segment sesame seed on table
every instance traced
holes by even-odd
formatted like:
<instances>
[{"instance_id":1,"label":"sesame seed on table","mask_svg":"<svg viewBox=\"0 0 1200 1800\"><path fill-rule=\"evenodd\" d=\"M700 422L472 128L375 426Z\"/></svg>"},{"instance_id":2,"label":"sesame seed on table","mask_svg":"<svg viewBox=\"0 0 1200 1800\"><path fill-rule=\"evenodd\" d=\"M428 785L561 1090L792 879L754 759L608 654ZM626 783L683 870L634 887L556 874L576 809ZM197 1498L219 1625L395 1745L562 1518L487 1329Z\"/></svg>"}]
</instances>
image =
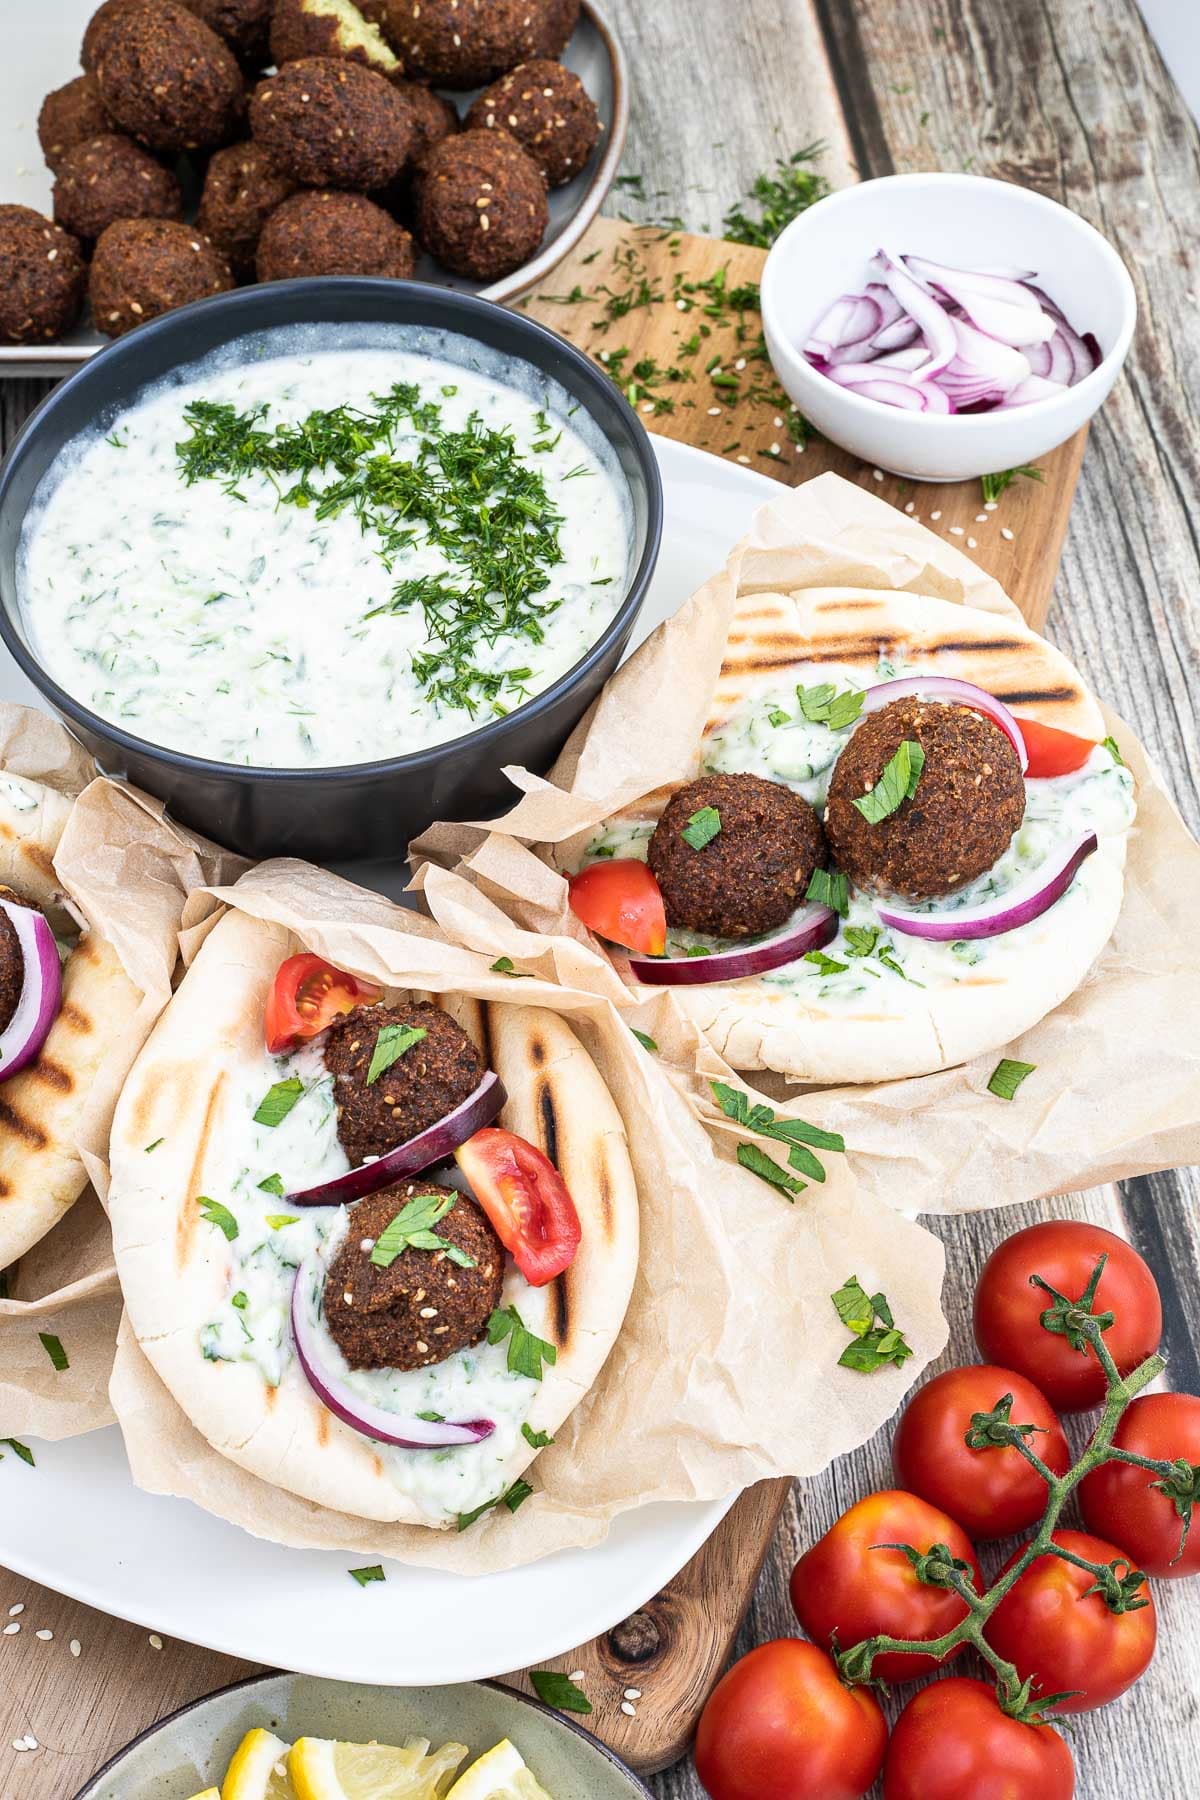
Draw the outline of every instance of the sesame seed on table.
<instances>
[{"instance_id":1,"label":"sesame seed on table","mask_svg":"<svg viewBox=\"0 0 1200 1800\"><path fill-rule=\"evenodd\" d=\"M1131 0L857 0L657 0L606 0L632 65L633 118L624 171L644 176L646 204L617 187L605 210L631 216L678 215L687 230L719 232L723 215L779 157L824 136L829 180L930 168L971 171L1029 183L1088 217L1122 253L1138 289L1139 326L1125 374L1091 431L1047 628L1103 698L1137 726L1192 831L1200 831L1200 569L1200 315L1196 239L1200 136ZM251 1672L251 1666L115 1620L0 1570L0 1794L27 1800L66 1800L115 1748L173 1707ZM991 1247L1016 1228L1046 1216L1086 1217L1128 1236L1151 1263L1163 1292L1170 1384L1200 1393L1200 1356L1193 1336L1200 1292L1200 1184L1194 1171L1175 1171L1018 1209L929 1221L946 1246L950 1346L938 1368L971 1358L970 1288ZM1190 1792L1200 1749L1200 1583L1158 1583L1159 1652L1147 1675L1122 1702L1073 1720L1071 1745L1087 1800ZM738 1651L797 1629L786 1589L793 1561L853 1500L892 1481L887 1431L819 1477L795 1484L738 1639ZM989 537L1033 561L1038 545L1016 543L1002 504L979 509L976 549L959 526L953 538L988 567ZM48 386L27 380L0 384L0 440L6 447ZM636 1686L614 1685L606 1700L635 1734L655 1704L654 1677L631 1670ZM690 1759L648 1780L657 1800L703 1800ZM938 506L922 521L935 531L951 530ZM2 1463L0 1480L28 1473Z\"/></svg>"}]
</instances>

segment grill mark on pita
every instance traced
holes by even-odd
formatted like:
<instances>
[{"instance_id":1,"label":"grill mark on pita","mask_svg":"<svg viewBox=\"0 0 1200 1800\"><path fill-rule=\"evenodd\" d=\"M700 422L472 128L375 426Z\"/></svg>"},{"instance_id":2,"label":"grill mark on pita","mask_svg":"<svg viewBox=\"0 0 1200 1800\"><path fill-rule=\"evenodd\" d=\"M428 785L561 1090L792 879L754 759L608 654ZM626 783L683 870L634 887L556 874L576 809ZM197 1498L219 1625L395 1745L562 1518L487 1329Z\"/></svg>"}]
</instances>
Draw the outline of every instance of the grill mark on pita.
<instances>
[{"instance_id":1,"label":"grill mark on pita","mask_svg":"<svg viewBox=\"0 0 1200 1800\"><path fill-rule=\"evenodd\" d=\"M75 1083L69 1071L48 1057L39 1057L29 1070L29 1080L38 1082L61 1093L69 1093L73 1091Z\"/></svg>"},{"instance_id":2,"label":"grill mark on pita","mask_svg":"<svg viewBox=\"0 0 1200 1800\"><path fill-rule=\"evenodd\" d=\"M372 1452L371 1461L372 1471L378 1478L382 1478L385 1473L385 1468L382 1459L376 1454Z\"/></svg>"},{"instance_id":3,"label":"grill mark on pita","mask_svg":"<svg viewBox=\"0 0 1200 1800\"><path fill-rule=\"evenodd\" d=\"M871 599L863 598L854 600L834 600L817 603L813 610L820 613L836 613L854 611L880 610L886 603L885 599Z\"/></svg>"},{"instance_id":4,"label":"grill mark on pita","mask_svg":"<svg viewBox=\"0 0 1200 1800\"><path fill-rule=\"evenodd\" d=\"M318 1404L316 1420L316 1434L318 1445L323 1447L328 1443L330 1435L330 1415L323 1404Z\"/></svg>"},{"instance_id":5,"label":"grill mark on pita","mask_svg":"<svg viewBox=\"0 0 1200 1800\"><path fill-rule=\"evenodd\" d=\"M1066 684L1051 688L1011 689L995 689L993 697L1008 704L1069 703L1077 701L1081 698L1081 689Z\"/></svg>"},{"instance_id":6,"label":"grill mark on pita","mask_svg":"<svg viewBox=\"0 0 1200 1800\"><path fill-rule=\"evenodd\" d=\"M567 1289L568 1275L556 1277L551 1285L550 1302L552 1317L549 1328L551 1341L560 1349L565 1350L569 1340L571 1320L571 1305Z\"/></svg>"},{"instance_id":7,"label":"grill mark on pita","mask_svg":"<svg viewBox=\"0 0 1200 1800\"><path fill-rule=\"evenodd\" d=\"M44 1149L49 1142L49 1138L37 1124L27 1119L4 1100L0 1099L0 1132L5 1132L22 1141L34 1150Z\"/></svg>"},{"instance_id":8,"label":"grill mark on pita","mask_svg":"<svg viewBox=\"0 0 1200 1800\"><path fill-rule=\"evenodd\" d=\"M545 1154L557 1170L559 1166L558 1124L553 1096L548 1084L544 1083L539 1085L538 1100L538 1109L541 1120Z\"/></svg>"},{"instance_id":9,"label":"grill mark on pita","mask_svg":"<svg viewBox=\"0 0 1200 1800\"><path fill-rule=\"evenodd\" d=\"M613 1238L614 1226L613 1195L606 1158L601 1152L596 1169L597 1199L605 1236L609 1240Z\"/></svg>"},{"instance_id":10,"label":"grill mark on pita","mask_svg":"<svg viewBox=\"0 0 1200 1800\"><path fill-rule=\"evenodd\" d=\"M188 1194L178 1216L176 1231L176 1250L177 1266L181 1273L186 1265L192 1237L196 1227L202 1221L198 1202L200 1175L218 1104L226 1077L223 1070L216 1078L208 1100L194 1158L188 1175ZM273 1404L274 1390L268 1389L268 1405Z\"/></svg>"},{"instance_id":11,"label":"grill mark on pita","mask_svg":"<svg viewBox=\"0 0 1200 1800\"><path fill-rule=\"evenodd\" d=\"M969 654L988 652L1001 653L1011 652L1024 653L1030 648L1028 640L1011 637L993 639L973 638L940 640L921 647L922 654L936 655L941 652L957 652Z\"/></svg>"},{"instance_id":12,"label":"grill mark on pita","mask_svg":"<svg viewBox=\"0 0 1200 1800\"><path fill-rule=\"evenodd\" d=\"M478 1046L487 1069L495 1069L491 1008L490 1003L484 1002L479 1006L480 1040Z\"/></svg>"},{"instance_id":13,"label":"grill mark on pita","mask_svg":"<svg viewBox=\"0 0 1200 1800\"><path fill-rule=\"evenodd\" d=\"M71 1003L67 1002L61 1008L58 1016L59 1020L67 1023L77 1032L81 1034L88 1034L94 1029L92 1020Z\"/></svg>"},{"instance_id":14,"label":"grill mark on pita","mask_svg":"<svg viewBox=\"0 0 1200 1800\"><path fill-rule=\"evenodd\" d=\"M52 880L57 879L51 854L40 844L31 840L26 840L23 846L23 853L29 862L45 876Z\"/></svg>"},{"instance_id":15,"label":"grill mark on pita","mask_svg":"<svg viewBox=\"0 0 1200 1800\"><path fill-rule=\"evenodd\" d=\"M766 647L758 653L723 662L722 678L771 670L800 663L844 662L876 662L901 641L894 635L859 636L827 641L800 639L794 634L784 637L759 639L762 646L778 645L775 653Z\"/></svg>"},{"instance_id":16,"label":"grill mark on pita","mask_svg":"<svg viewBox=\"0 0 1200 1800\"><path fill-rule=\"evenodd\" d=\"M531 1062L538 1068L544 1067L547 1060L547 1049L541 1038L535 1035L530 1038L528 1046L528 1051Z\"/></svg>"}]
</instances>

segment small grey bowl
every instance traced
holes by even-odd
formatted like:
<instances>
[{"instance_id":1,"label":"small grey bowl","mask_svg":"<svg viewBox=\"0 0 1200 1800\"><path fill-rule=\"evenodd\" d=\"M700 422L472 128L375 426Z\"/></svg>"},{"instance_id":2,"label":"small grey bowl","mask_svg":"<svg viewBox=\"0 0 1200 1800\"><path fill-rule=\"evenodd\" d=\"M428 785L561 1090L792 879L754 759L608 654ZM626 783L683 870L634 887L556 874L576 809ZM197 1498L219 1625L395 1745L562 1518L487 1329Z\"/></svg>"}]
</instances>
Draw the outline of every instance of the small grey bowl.
<instances>
[{"instance_id":1,"label":"small grey bowl","mask_svg":"<svg viewBox=\"0 0 1200 1800\"><path fill-rule=\"evenodd\" d=\"M184 1800L219 1781L244 1732L260 1725L291 1741L303 1735L353 1741L402 1743L407 1736L427 1736L436 1746L451 1740L467 1744L473 1758L506 1736L512 1740L545 1790L557 1800L652 1800L649 1791L615 1754L567 1718L534 1699L491 1681L442 1687L395 1689L328 1681L290 1674L269 1674L252 1677L185 1706L140 1734L82 1787L74 1800Z\"/></svg>"}]
</instances>

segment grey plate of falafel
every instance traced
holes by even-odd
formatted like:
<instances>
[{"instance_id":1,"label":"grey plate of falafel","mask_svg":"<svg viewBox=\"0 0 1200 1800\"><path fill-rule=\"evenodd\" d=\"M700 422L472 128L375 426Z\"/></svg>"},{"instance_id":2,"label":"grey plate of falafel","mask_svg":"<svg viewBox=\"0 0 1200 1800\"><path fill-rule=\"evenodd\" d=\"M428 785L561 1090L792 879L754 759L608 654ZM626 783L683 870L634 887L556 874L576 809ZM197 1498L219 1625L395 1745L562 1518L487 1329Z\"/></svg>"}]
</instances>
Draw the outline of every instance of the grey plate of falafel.
<instances>
[{"instance_id":1,"label":"grey plate of falafel","mask_svg":"<svg viewBox=\"0 0 1200 1800\"><path fill-rule=\"evenodd\" d=\"M104 344L168 310L242 284L302 276L415 278L507 300L540 280L579 241L612 184L624 137L628 100L623 58L609 25L590 0L182 0L57 0L51 20L21 10L0 75L0 373L65 373Z\"/></svg>"}]
</instances>

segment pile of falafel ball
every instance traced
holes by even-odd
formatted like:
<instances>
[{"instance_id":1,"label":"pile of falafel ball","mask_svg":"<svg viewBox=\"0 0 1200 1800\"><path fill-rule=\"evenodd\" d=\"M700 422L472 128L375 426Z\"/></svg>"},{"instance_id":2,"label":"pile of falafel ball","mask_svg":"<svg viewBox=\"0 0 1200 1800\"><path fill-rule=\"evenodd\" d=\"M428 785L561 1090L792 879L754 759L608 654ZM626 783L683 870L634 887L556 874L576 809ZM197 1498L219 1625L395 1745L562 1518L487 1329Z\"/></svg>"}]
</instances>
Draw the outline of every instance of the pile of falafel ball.
<instances>
[{"instance_id":1,"label":"pile of falafel ball","mask_svg":"<svg viewBox=\"0 0 1200 1800\"><path fill-rule=\"evenodd\" d=\"M23 205L0 205L0 341L52 342L75 325L87 296L96 328L114 338L175 307L244 283L318 275L413 276L419 246L452 274L489 284L518 269L538 251L548 224L547 189L569 182L587 163L603 129L595 105L578 78L558 61L579 20L578 0L140 0L104 0L87 27L81 57L84 72L46 97L38 119L39 140L55 178L52 220ZM189 163L201 195L193 224L183 222ZM463 117L446 94L482 89Z\"/></svg>"}]
</instances>

